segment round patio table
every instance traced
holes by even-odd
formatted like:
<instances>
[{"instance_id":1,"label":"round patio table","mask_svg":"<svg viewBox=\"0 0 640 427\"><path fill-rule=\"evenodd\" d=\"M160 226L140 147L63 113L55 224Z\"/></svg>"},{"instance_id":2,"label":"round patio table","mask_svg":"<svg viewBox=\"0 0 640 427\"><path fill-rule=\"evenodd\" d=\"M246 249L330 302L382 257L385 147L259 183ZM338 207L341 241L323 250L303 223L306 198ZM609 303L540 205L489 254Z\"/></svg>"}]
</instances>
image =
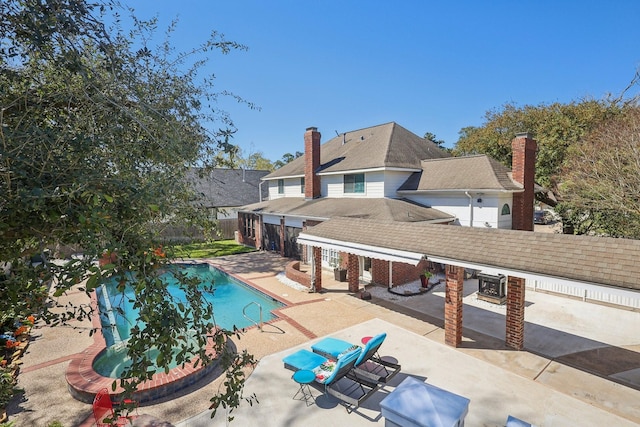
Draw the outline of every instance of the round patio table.
<instances>
[{"instance_id":1,"label":"round patio table","mask_svg":"<svg viewBox=\"0 0 640 427\"><path fill-rule=\"evenodd\" d=\"M310 389L309 385L315 380L315 372L308 370L299 370L294 373L292 377L294 381L299 384L300 387L292 399L297 399L297 396L300 395L300 400L304 400L307 406L313 404L313 396Z\"/></svg>"}]
</instances>

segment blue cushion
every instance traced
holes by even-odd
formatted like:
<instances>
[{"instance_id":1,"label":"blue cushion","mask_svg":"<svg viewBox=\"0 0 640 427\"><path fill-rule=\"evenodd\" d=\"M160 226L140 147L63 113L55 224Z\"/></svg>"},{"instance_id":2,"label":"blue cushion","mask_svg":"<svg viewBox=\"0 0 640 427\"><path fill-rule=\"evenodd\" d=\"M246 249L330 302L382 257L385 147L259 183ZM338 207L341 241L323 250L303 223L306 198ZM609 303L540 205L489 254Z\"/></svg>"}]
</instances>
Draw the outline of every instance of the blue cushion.
<instances>
[{"instance_id":1,"label":"blue cushion","mask_svg":"<svg viewBox=\"0 0 640 427\"><path fill-rule=\"evenodd\" d=\"M322 364L328 360L324 357L305 349L302 349L284 358L283 361L285 365L289 365L297 370L311 370L311 371Z\"/></svg>"},{"instance_id":2,"label":"blue cushion","mask_svg":"<svg viewBox=\"0 0 640 427\"><path fill-rule=\"evenodd\" d=\"M328 337L311 346L312 350L318 353L327 354L334 358L338 358L339 355L344 352L352 346L352 344L346 341L334 338Z\"/></svg>"},{"instance_id":3,"label":"blue cushion","mask_svg":"<svg viewBox=\"0 0 640 427\"><path fill-rule=\"evenodd\" d=\"M366 357L371 357L367 355L367 354L371 348L378 347L380 346L386 337L386 333L382 333L375 336L368 341L358 359L355 365L357 366L364 362Z\"/></svg>"}]
</instances>

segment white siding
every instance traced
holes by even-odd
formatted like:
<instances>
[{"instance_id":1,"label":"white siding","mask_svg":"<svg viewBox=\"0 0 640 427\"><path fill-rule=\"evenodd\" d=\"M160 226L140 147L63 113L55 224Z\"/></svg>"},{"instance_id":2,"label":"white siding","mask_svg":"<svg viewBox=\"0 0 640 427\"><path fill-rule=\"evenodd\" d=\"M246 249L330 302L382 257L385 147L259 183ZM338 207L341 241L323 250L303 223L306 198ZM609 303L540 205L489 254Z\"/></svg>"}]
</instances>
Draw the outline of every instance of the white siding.
<instances>
[{"instance_id":1,"label":"white siding","mask_svg":"<svg viewBox=\"0 0 640 427\"><path fill-rule=\"evenodd\" d=\"M269 199L271 200L283 197L304 197L304 193L301 191L301 178L299 177L297 178L290 178L284 179L284 193L279 195L278 190L278 180L269 180Z\"/></svg>"},{"instance_id":2,"label":"white siding","mask_svg":"<svg viewBox=\"0 0 640 427\"><path fill-rule=\"evenodd\" d=\"M409 177L413 173L406 171L386 171L384 175L384 197L394 198L398 198L397 190Z\"/></svg>"},{"instance_id":3,"label":"white siding","mask_svg":"<svg viewBox=\"0 0 640 427\"><path fill-rule=\"evenodd\" d=\"M459 225L466 226L499 228L511 228L511 215L506 218L501 218L500 212L503 204L507 202L504 195L500 194L478 194L470 193L471 199L464 194L456 193L436 193L429 195L414 195L407 197L411 200L426 205L455 216ZM507 196L509 201L511 196ZM481 202L477 201L481 198Z\"/></svg>"},{"instance_id":4,"label":"white siding","mask_svg":"<svg viewBox=\"0 0 640 427\"><path fill-rule=\"evenodd\" d=\"M365 189L364 193L344 193L344 182L343 175L332 175L322 176L321 192L328 198L359 198L380 197L382 196L372 196L369 194L382 194L382 184L374 182L373 183L369 181L369 174L365 173Z\"/></svg>"},{"instance_id":5,"label":"white siding","mask_svg":"<svg viewBox=\"0 0 640 427\"><path fill-rule=\"evenodd\" d=\"M343 191L343 179L342 175L327 175L321 177L321 194L329 198L333 198L342 197Z\"/></svg>"},{"instance_id":6,"label":"white siding","mask_svg":"<svg viewBox=\"0 0 640 427\"><path fill-rule=\"evenodd\" d=\"M280 225L280 221L281 217L280 216L272 215L263 215L263 222L266 224L273 224Z\"/></svg>"},{"instance_id":7,"label":"white siding","mask_svg":"<svg viewBox=\"0 0 640 427\"><path fill-rule=\"evenodd\" d=\"M269 180L268 183L269 196L269 200L273 200L282 197L284 197L284 194L278 194L278 181L276 180Z\"/></svg>"},{"instance_id":8,"label":"white siding","mask_svg":"<svg viewBox=\"0 0 640 427\"><path fill-rule=\"evenodd\" d=\"M302 228L303 226L303 219L299 218L285 217L285 226L289 227L293 227Z\"/></svg>"},{"instance_id":9,"label":"white siding","mask_svg":"<svg viewBox=\"0 0 640 427\"><path fill-rule=\"evenodd\" d=\"M513 199L512 194L509 193L498 196L497 212L498 218L498 228L505 229L512 229L512 219ZM506 203L509 208L509 215L502 215L502 208Z\"/></svg>"}]
</instances>

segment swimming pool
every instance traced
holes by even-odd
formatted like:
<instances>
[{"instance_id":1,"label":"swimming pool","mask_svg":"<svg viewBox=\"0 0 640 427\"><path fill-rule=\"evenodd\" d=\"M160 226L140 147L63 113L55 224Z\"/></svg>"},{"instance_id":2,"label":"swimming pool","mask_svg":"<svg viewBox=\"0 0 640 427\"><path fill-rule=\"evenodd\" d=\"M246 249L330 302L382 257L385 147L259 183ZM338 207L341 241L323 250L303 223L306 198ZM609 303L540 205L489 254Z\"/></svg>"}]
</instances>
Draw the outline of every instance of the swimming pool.
<instances>
[{"instance_id":1,"label":"swimming pool","mask_svg":"<svg viewBox=\"0 0 640 427\"><path fill-rule=\"evenodd\" d=\"M207 285L213 283L214 293L205 293L205 301L213 305L215 319L217 326L231 331L234 327L245 328L255 325L252 320L260 321L260 309L262 309L262 322L268 322L276 317L271 311L284 306L284 304L265 294L256 290L218 269L207 264L177 264L173 266L189 276L196 276ZM130 331L137 321L139 312L133 307L134 292L127 286L124 292L117 290L118 283L116 279L107 281L96 290L102 328L107 348L97 356L93 363L94 370L105 377L118 378L129 364L126 348L126 342L130 336ZM162 275L172 296L181 301L187 301L171 269ZM153 349L149 349L152 357Z\"/></svg>"}]
</instances>

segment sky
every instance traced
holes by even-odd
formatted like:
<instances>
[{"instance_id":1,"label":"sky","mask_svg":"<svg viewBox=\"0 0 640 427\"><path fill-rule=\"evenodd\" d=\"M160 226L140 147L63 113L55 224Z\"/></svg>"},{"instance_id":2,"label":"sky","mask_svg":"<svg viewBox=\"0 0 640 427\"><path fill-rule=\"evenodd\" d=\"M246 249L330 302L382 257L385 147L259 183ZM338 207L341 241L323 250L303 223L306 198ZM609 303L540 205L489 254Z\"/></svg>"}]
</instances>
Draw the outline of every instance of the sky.
<instances>
[{"instance_id":1,"label":"sky","mask_svg":"<svg viewBox=\"0 0 640 427\"><path fill-rule=\"evenodd\" d=\"M171 40L179 51L200 44L214 30L224 34L226 38L246 45L248 50L212 56L205 71L215 74L218 89L229 91L258 106L254 110L229 98L220 99L218 107L229 113L238 130L232 142L240 146L244 157L258 152L271 161L280 160L284 154L304 151L303 136L307 127L318 127L323 143L341 133L394 121L421 137L428 131L453 148L463 127L484 125L486 114L510 103L518 106L563 103L620 94L631 81L640 66L640 0L593 1L587 0L448 1L308 0L123 0L141 18L158 17L160 29L177 17L179 23Z\"/></svg>"}]
</instances>

